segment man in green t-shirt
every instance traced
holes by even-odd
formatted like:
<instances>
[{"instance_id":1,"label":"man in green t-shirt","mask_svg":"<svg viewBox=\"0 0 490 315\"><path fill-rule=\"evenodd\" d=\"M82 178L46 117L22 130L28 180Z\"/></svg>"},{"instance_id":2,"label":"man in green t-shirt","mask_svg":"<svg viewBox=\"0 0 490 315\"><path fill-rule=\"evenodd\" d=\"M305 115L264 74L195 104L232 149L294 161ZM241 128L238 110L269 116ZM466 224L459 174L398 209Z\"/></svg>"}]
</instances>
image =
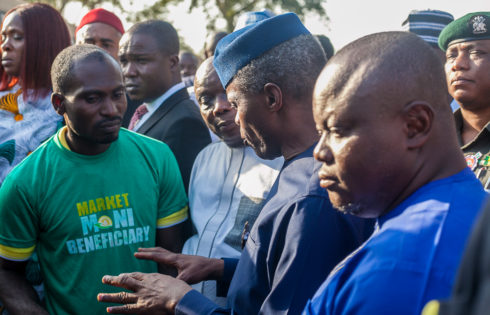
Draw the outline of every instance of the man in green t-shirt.
<instances>
[{"instance_id":1,"label":"man in green t-shirt","mask_svg":"<svg viewBox=\"0 0 490 315\"><path fill-rule=\"evenodd\" d=\"M187 219L187 200L176 160L166 144L120 128L122 117L126 108L126 101L122 74L118 63L106 52L92 45L76 45L63 50L54 61L51 72L53 87L52 102L57 112L65 118L66 125L15 168L6 179L0 190L0 299L11 313L37 314L47 312L38 304L35 293L25 280L25 264L34 251L38 254L45 283L46 309L51 314L104 314L106 306L97 302L97 292L110 290L99 281L103 275L134 271L157 272L157 263L135 259L133 254L140 247L160 246L180 252L182 244L182 222Z\"/></svg>"}]
</instances>

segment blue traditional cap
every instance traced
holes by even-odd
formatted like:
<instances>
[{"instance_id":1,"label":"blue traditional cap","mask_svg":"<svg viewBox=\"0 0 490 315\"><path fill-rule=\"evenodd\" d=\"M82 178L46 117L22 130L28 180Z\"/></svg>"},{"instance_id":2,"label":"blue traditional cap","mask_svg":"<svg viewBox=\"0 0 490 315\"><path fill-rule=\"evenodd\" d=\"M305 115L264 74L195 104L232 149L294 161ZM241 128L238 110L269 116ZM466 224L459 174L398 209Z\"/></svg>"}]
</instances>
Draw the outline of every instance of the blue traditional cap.
<instances>
[{"instance_id":1,"label":"blue traditional cap","mask_svg":"<svg viewBox=\"0 0 490 315\"><path fill-rule=\"evenodd\" d=\"M444 28L445 27L454 20L453 15L447 12L436 10L414 10L410 12L408 17L402 24L406 30L415 34L420 37L429 44L434 47L438 47L438 39L439 35Z\"/></svg>"},{"instance_id":2,"label":"blue traditional cap","mask_svg":"<svg viewBox=\"0 0 490 315\"><path fill-rule=\"evenodd\" d=\"M449 45L461 42L488 39L490 39L490 12L473 12L475 13L470 13L450 23L440 34L438 43L440 48L445 51Z\"/></svg>"},{"instance_id":3,"label":"blue traditional cap","mask_svg":"<svg viewBox=\"0 0 490 315\"><path fill-rule=\"evenodd\" d=\"M228 35L221 39L216 47L213 64L224 88L228 85L239 70L266 52L284 42L301 35L310 33L302 23L296 14L292 13L286 13L247 26Z\"/></svg>"},{"instance_id":4,"label":"blue traditional cap","mask_svg":"<svg viewBox=\"0 0 490 315\"><path fill-rule=\"evenodd\" d=\"M275 16L271 11L267 10L263 10L263 11L250 12L246 12L240 15L237 21L234 31L236 31L248 25L267 19L271 17Z\"/></svg>"}]
</instances>

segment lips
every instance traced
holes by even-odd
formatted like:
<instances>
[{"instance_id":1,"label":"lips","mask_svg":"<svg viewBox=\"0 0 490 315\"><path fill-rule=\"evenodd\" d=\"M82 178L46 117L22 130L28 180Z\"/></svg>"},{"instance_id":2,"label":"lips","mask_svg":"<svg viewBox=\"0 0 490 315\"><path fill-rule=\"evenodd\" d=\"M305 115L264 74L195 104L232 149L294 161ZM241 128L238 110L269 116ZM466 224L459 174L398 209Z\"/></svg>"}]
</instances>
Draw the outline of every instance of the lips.
<instances>
[{"instance_id":1,"label":"lips","mask_svg":"<svg viewBox=\"0 0 490 315\"><path fill-rule=\"evenodd\" d=\"M325 171L321 170L320 170L318 175L320 180L320 186L323 188L327 189L331 188L338 183L338 180L336 178L336 177L328 175Z\"/></svg>"},{"instance_id":2,"label":"lips","mask_svg":"<svg viewBox=\"0 0 490 315\"><path fill-rule=\"evenodd\" d=\"M222 120L216 124L217 129L222 132L226 132L234 130L237 126L238 127L233 120Z\"/></svg>"},{"instance_id":3,"label":"lips","mask_svg":"<svg viewBox=\"0 0 490 315\"><path fill-rule=\"evenodd\" d=\"M118 131L121 126L121 121L123 120L119 117L117 117L113 119L108 119L100 122L98 123L98 127L105 130L105 131L112 132Z\"/></svg>"},{"instance_id":4,"label":"lips","mask_svg":"<svg viewBox=\"0 0 490 315\"><path fill-rule=\"evenodd\" d=\"M125 87L128 92L135 90L139 88L139 85L134 83L127 83L129 84L125 84Z\"/></svg>"},{"instance_id":5,"label":"lips","mask_svg":"<svg viewBox=\"0 0 490 315\"><path fill-rule=\"evenodd\" d=\"M3 67L7 66L12 65L14 61L12 59L8 58L2 58L1 62L2 66L5 66Z\"/></svg>"},{"instance_id":6,"label":"lips","mask_svg":"<svg viewBox=\"0 0 490 315\"><path fill-rule=\"evenodd\" d=\"M471 83L474 81L467 78L460 76L456 77L451 80L451 85L459 85L464 84Z\"/></svg>"}]
</instances>

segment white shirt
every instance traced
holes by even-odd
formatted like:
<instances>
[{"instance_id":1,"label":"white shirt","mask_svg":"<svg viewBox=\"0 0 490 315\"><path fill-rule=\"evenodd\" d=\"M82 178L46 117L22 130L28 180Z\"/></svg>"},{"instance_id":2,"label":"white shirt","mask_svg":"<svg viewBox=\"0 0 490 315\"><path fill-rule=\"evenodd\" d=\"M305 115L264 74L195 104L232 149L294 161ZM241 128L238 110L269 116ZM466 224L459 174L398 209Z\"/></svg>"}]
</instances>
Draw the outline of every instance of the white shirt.
<instances>
[{"instance_id":1,"label":"white shirt","mask_svg":"<svg viewBox=\"0 0 490 315\"><path fill-rule=\"evenodd\" d=\"M181 82L173 86L169 89L163 94L162 95L151 102L146 104L148 111L145 115L143 115L139 121L136 124L132 130L136 132L151 116L163 103L165 101L171 96L181 89L185 87L185 83Z\"/></svg>"},{"instance_id":2,"label":"white shirt","mask_svg":"<svg viewBox=\"0 0 490 315\"><path fill-rule=\"evenodd\" d=\"M271 160L260 159L250 147L229 148L224 142L217 142L209 145L201 151L194 162L189 185L189 204L191 218L198 232L187 240L181 253L216 258L226 257L231 258L239 258L242 250L240 245L244 222L248 220L250 230L278 175L284 161L282 157ZM197 290L220 305L225 306L225 300L216 296L215 282L207 281L193 286Z\"/></svg>"}]
</instances>

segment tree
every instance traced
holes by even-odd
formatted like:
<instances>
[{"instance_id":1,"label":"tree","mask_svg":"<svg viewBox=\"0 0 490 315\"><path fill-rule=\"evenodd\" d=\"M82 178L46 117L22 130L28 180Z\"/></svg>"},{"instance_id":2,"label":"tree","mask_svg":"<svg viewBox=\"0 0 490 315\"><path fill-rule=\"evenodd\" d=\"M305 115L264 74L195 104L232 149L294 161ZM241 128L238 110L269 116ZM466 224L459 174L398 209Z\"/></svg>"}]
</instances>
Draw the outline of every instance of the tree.
<instances>
[{"instance_id":1,"label":"tree","mask_svg":"<svg viewBox=\"0 0 490 315\"><path fill-rule=\"evenodd\" d=\"M268 0L270 1L260 0L191 0L189 11L195 9L202 8L208 18L208 29L215 29L214 25L219 17L213 14L213 9L217 9L226 22L228 32L232 32L235 24L236 18L243 12L267 9L274 11L281 11L294 12L303 18L306 13L313 12L328 20L325 9L322 5L323 0Z\"/></svg>"},{"instance_id":2,"label":"tree","mask_svg":"<svg viewBox=\"0 0 490 315\"><path fill-rule=\"evenodd\" d=\"M277 12L294 12L303 18L306 13L315 13L328 20L325 9L322 5L323 0L220 0L153 0L152 4L137 12L131 12L121 4L120 0L41 0L41 2L49 3L61 12L62 12L68 2L79 2L85 7L92 9L100 6L105 3L109 3L121 10L127 17L127 21L136 22L147 19L158 18L164 18L169 14L168 7L170 5L184 2L190 2L189 7L189 13L193 10L203 10L208 19L208 23L207 28L211 30L216 29L216 21L221 18L226 21L226 27L228 32L233 31L236 19L243 12L267 9ZM30 2L36 2L40 0L27 0Z\"/></svg>"},{"instance_id":3,"label":"tree","mask_svg":"<svg viewBox=\"0 0 490 315\"><path fill-rule=\"evenodd\" d=\"M55 8L60 12L64 12L63 11L66 5L70 2L79 2L85 7L92 9L99 7L104 3L109 3L120 9L124 12L125 11L121 4L119 0L75 0L77 1L69 0L40 0L42 1L36 0L26 0L29 2L40 2L49 4Z\"/></svg>"}]
</instances>

